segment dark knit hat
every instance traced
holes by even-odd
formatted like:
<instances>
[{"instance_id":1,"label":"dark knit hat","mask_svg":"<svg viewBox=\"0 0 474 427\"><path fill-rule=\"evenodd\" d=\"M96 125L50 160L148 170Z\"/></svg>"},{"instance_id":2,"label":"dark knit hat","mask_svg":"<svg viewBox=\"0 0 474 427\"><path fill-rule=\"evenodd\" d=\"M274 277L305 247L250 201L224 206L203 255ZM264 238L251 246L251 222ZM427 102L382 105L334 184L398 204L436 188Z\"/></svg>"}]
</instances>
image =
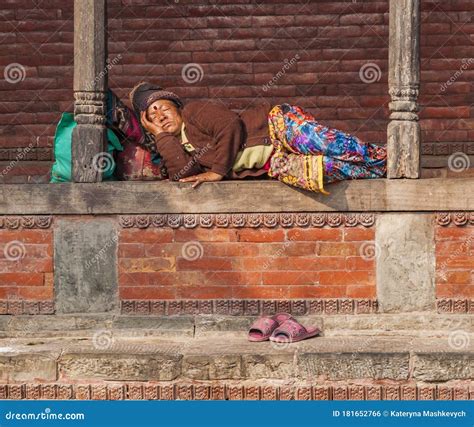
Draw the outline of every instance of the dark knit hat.
<instances>
[{"instance_id":1,"label":"dark knit hat","mask_svg":"<svg viewBox=\"0 0 474 427\"><path fill-rule=\"evenodd\" d=\"M154 102L161 99L165 99L173 101L179 108L183 107L183 102L175 93L165 90L162 87L145 82L141 82L133 88L130 94L130 101L133 107L138 114L145 110Z\"/></svg>"}]
</instances>

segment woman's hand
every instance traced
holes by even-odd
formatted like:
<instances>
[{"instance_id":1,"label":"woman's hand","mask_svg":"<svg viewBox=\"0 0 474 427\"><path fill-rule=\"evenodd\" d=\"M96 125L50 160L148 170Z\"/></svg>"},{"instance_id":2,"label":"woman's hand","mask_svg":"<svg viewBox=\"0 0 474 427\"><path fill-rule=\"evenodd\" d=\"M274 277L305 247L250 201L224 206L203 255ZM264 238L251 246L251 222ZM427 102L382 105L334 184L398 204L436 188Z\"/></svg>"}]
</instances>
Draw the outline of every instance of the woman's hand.
<instances>
[{"instance_id":1,"label":"woman's hand","mask_svg":"<svg viewBox=\"0 0 474 427\"><path fill-rule=\"evenodd\" d=\"M210 172L207 172L192 176L180 179L179 182L194 182L194 183L191 188L195 188L203 182L214 182L219 181L223 179L223 175L218 174L214 172L208 171Z\"/></svg>"},{"instance_id":2,"label":"woman's hand","mask_svg":"<svg viewBox=\"0 0 474 427\"><path fill-rule=\"evenodd\" d=\"M141 118L141 123L145 130L147 131L156 137L160 133L164 132L163 128L157 124L148 120L146 115L146 111L142 111L140 116Z\"/></svg>"}]
</instances>

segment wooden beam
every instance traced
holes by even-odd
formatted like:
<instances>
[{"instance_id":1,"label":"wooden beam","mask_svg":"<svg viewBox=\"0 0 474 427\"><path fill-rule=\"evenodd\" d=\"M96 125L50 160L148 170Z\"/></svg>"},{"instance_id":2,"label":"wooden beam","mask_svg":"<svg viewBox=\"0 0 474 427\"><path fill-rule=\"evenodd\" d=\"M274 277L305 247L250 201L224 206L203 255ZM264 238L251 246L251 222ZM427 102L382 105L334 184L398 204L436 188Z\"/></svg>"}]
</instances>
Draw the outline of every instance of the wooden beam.
<instances>
[{"instance_id":1,"label":"wooden beam","mask_svg":"<svg viewBox=\"0 0 474 427\"><path fill-rule=\"evenodd\" d=\"M420 178L420 154L421 136L417 113L418 109L417 99L419 91L420 71L420 55L419 48L420 26L420 0L390 0L389 23L389 91L392 101L389 105L391 113L387 133L387 148L388 152L387 167L387 178Z\"/></svg>"},{"instance_id":2,"label":"wooden beam","mask_svg":"<svg viewBox=\"0 0 474 427\"><path fill-rule=\"evenodd\" d=\"M74 111L77 124L72 135L72 176L74 182L101 182L104 164L109 164L108 153L106 153L105 104L105 92L107 85L106 60L107 56L106 41L106 0L74 0L74 94L75 100Z\"/></svg>"},{"instance_id":3,"label":"wooden beam","mask_svg":"<svg viewBox=\"0 0 474 427\"><path fill-rule=\"evenodd\" d=\"M322 212L337 212L442 211L474 211L474 177L468 178L439 178L416 180L389 180L383 179L344 181L326 186L330 196L295 189L277 181L227 181L216 183L205 183L193 190L189 184L164 182L105 182L93 184L11 184L0 186L0 215L69 214L111 214L206 213Z\"/></svg>"}]
</instances>

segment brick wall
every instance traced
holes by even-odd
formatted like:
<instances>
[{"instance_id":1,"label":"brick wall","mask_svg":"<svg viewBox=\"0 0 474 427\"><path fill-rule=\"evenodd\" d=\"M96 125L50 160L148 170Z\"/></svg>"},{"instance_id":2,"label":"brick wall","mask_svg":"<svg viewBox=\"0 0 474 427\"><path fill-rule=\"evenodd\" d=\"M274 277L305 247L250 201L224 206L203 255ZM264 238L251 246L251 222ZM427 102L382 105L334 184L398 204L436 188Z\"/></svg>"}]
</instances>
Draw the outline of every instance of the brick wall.
<instances>
[{"instance_id":1,"label":"brick wall","mask_svg":"<svg viewBox=\"0 0 474 427\"><path fill-rule=\"evenodd\" d=\"M304 299L325 298L375 298L374 247L374 228L356 227L326 228L261 229L247 228L231 229L202 228L194 229L126 229L121 232L119 242L119 286L121 299Z\"/></svg>"},{"instance_id":2,"label":"brick wall","mask_svg":"<svg viewBox=\"0 0 474 427\"><path fill-rule=\"evenodd\" d=\"M437 285L436 296L439 298L457 298L461 297L470 299L474 299L474 228L466 225L458 226L460 225L451 224L447 226L438 226L435 233L436 249L436 279Z\"/></svg>"},{"instance_id":3,"label":"brick wall","mask_svg":"<svg viewBox=\"0 0 474 427\"><path fill-rule=\"evenodd\" d=\"M13 313L27 313L50 312L54 289L53 282L53 235L52 230L31 229L20 227L20 228L0 230L0 303L0 313L6 312ZM42 304L38 302L47 302L47 304Z\"/></svg>"},{"instance_id":4,"label":"brick wall","mask_svg":"<svg viewBox=\"0 0 474 427\"><path fill-rule=\"evenodd\" d=\"M110 86L124 98L132 85L144 77L174 89L186 99L221 98L233 108L242 109L256 98L265 97L275 103L292 102L306 107L325 123L356 134L365 140L384 143L387 113L388 1L325 1L295 2L261 1L257 4L244 0L212 2L170 1L166 5L156 0L109 0L109 59L113 65L109 74ZM40 161L52 159L51 148L55 125L62 111L72 111L73 0L5 0L0 7L0 72L3 77L6 66L17 63L24 69L24 76L11 74L16 83L0 79L0 160L18 159L18 148L30 147L20 160ZM473 139L474 135L473 90L474 64L462 60L474 57L472 42L474 1L466 0L422 0L422 83L420 101L425 154L447 154L458 151L474 154ZM199 64L197 81L187 84L183 76L184 66L192 63ZM375 63L375 82L366 84L360 77L361 67ZM270 81L283 69L286 73L269 86ZM192 82L196 76L191 73L185 79ZM371 75L367 74L364 80L370 81ZM454 78L449 86L444 84ZM285 58L289 65L285 70Z\"/></svg>"},{"instance_id":5,"label":"brick wall","mask_svg":"<svg viewBox=\"0 0 474 427\"><path fill-rule=\"evenodd\" d=\"M278 310L299 313L367 313L376 311L376 265L381 253L380 243L375 240L377 215L370 213L300 213L266 214L127 215L115 217L117 234L113 239L118 242L117 249L104 261L103 247L98 247L96 254L72 262L83 263L95 259L106 262L118 273L118 289L123 311L127 313L180 314L184 313L253 314ZM54 311L54 275L53 238L58 217L48 216L0 216L0 314L49 313ZM435 213L433 219L436 262L436 296L439 311L461 313L474 310L474 216L471 212ZM63 275L58 283L75 286L76 276L58 272ZM80 218L86 221L92 217L84 215Z\"/></svg>"}]
</instances>

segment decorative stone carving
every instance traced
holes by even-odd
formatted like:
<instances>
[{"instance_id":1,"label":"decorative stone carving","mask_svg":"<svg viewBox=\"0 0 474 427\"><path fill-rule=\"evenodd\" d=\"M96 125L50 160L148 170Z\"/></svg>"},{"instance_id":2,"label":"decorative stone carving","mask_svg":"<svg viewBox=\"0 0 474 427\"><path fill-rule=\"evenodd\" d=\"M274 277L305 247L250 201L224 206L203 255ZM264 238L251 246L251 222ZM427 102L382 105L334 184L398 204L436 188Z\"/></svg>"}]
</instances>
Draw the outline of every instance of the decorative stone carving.
<instances>
[{"instance_id":1,"label":"decorative stone carving","mask_svg":"<svg viewBox=\"0 0 474 427\"><path fill-rule=\"evenodd\" d=\"M176 214L168 215L164 214L148 215L123 215L119 216L119 223L122 228L131 228L166 227L177 228L181 227L188 228L194 228L199 226L205 228L217 227L222 228L239 228L246 227L257 228L261 227L272 228L279 226L286 228L297 227L338 227L342 226L353 227L360 225L367 227L372 227L375 223L375 214L371 213L333 213L329 214L321 213L285 213L281 214L273 213L263 214L251 213L245 214Z\"/></svg>"},{"instance_id":2,"label":"decorative stone carving","mask_svg":"<svg viewBox=\"0 0 474 427\"><path fill-rule=\"evenodd\" d=\"M121 300L121 313L131 315L163 314L172 315L209 314L239 316L244 315L249 316L266 315L281 311L290 313L294 315L321 314L368 314L377 312L377 304L375 300L363 299L346 299L295 300L247 300L243 299L227 300ZM467 310L466 302L463 306Z\"/></svg>"},{"instance_id":3,"label":"decorative stone carving","mask_svg":"<svg viewBox=\"0 0 474 427\"><path fill-rule=\"evenodd\" d=\"M375 382L342 384L334 381L324 385L301 385L296 387L272 385L264 385L256 383L237 384L233 383L225 384L218 384L206 382L179 382L175 384L160 383L137 383L122 381L117 383L89 384L38 383L0 385L0 399L39 399L58 400L71 399L84 400L88 399L133 400L141 399L154 400L222 400L226 399L237 400L247 399L258 400L291 400L295 398L299 400L345 400L349 399L362 400L400 400L469 400L469 380L461 383L432 385L418 384L409 382L401 385L387 384L380 385Z\"/></svg>"},{"instance_id":4,"label":"decorative stone carving","mask_svg":"<svg viewBox=\"0 0 474 427\"><path fill-rule=\"evenodd\" d=\"M4 228L11 229L17 229L21 228L28 229L47 229L51 226L52 222L52 216L0 216L0 229Z\"/></svg>"},{"instance_id":5,"label":"decorative stone carving","mask_svg":"<svg viewBox=\"0 0 474 427\"><path fill-rule=\"evenodd\" d=\"M0 300L0 314L23 315L48 314L54 314L55 310L53 301L24 301L19 299L15 300L9 299L11 300Z\"/></svg>"},{"instance_id":6,"label":"decorative stone carving","mask_svg":"<svg viewBox=\"0 0 474 427\"><path fill-rule=\"evenodd\" d=\"M457 226L472 225L474 224L474 212L440 212L436 214L436 223L441 226L447 226L451 224L451 223Z\"/></svg>"}]
</instances>

